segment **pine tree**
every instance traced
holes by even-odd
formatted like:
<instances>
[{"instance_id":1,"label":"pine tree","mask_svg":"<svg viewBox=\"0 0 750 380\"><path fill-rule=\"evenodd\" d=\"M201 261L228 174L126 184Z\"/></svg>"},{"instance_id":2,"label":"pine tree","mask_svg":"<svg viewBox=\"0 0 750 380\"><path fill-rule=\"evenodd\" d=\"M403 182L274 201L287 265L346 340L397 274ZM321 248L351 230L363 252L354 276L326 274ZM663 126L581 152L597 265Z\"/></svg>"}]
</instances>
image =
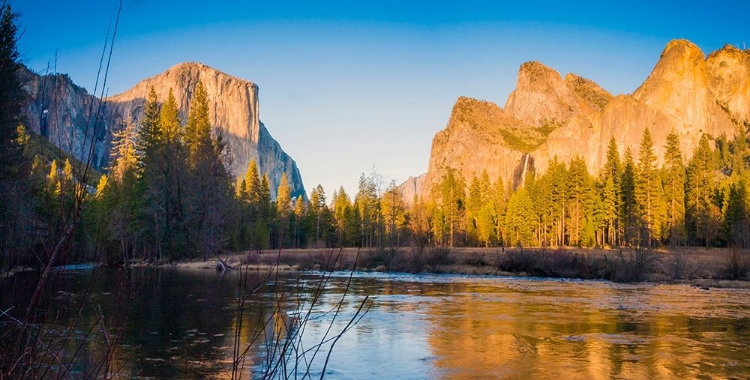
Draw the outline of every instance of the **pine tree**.
<instances>
[{"instance_id":1,"label":"pine tree","mask_svg":"<svg viewBox=\"0 0 750 380\"><path fill-rule=\"evenodd\" d=\"M29 171L28 163L23 154L26 139L21 138L20 128L21 107L26 97L19 79L18 73L21 66L16 44L18 38L16 24L17 15L10 8L4 0L0 9L1 16L0 25L0 269L12 265L11 261L15 252L25 249L23 240L25 240L24 224L32 222L20 217L20 211L24 209L23 205L32 201L25 191L27 184L24 180ZM29 203L28 208L34 207Z\"/></svg>"},{"instance_id":2,"label":"pine tree","mask_svg":"<svg viewBox=\"0 0 750 380\"><path fill-rule=\"evenodd\" d=\"M256 208L260 201L261 187L259 172L257 164L254 158L250 162L246 172L245 179L248 195L249 193L249 201L252 207Z\"/></svg>"},{"instance_id":3,"label":"pine tree","mask_svg":"<svg viewBox=\"0 0 750 380\"><path fill-rule=\"evenodd\" d=\"M478 214L484 203L484 195L481 188L479 176L475 176L470 184L467 202L466 213L467 239L467 243L470 245L474 245L478 240Z\"/></svg>"},{"instance_id":4,"label":"pine tree","mask_svg":"<svg viewBox=\"0 0 750 380\"><path fill-rule=\"evenodd\" d=\"M59 177L59 172L56 159L53 159L50 166L50 170L47 179L47 185L51 192L57 197L61 194L61 187Z\"/></svg>"},{"instance_id":5,"label":"pine tree","mask_svg":"<svg viewBox=\"0 0 750 380\"><path fill-rule=\"evenodd\" d=\"M179 109L172 89L170 88L166 102L162 106L160 113L160 121L159 125L160 129L160 134L164 136L164 140L169 143L179 141L181 133L181 130L179 118Z\"/></svg>"},{"instance_id":6,"label":"pine tree","mask_svg":"<svg viewBox=\"0 0 750 380\"><path fill-rule=\"evenodd\" d=\"M608 244L611 246L616 244L616 235L617 207L619 203L618 196L620 191L615 186L614 177L610 176L604 176L600 178L599 187L599 196L600 202L598 210L600 211L599 219L603 222L602 227L606 232L602 237L602 244Z\"/></svg>"},{"instance_id":7,"label":"pine tree","mask_svg":"<svg viewBox=\"0 0 750 380\"><path fill-rule=\"evenodd\" d=\"M66 217L71 214L74 204L76 185L76 180L74 176L72 164L68 158L66 158L63 165L62 176L60 180L61 188L61 193L63 216Z\"/></svg>"},{"instance_id":8,"label":"pine tree","mask_svg":"<svg viewBox=\"0 0 750 380\"><path fill-rule=\"evenodd\" d=\"M590 198L591 181L587 169L585 161L579 156L572 159L570 164L567 183L569 191L568 194L569 221L567 224L570 231L570 245L581 245L582 241L582 234L586 223L588 207L586 203Z\"/></svg>"},{"instance_id":9,"label":"pine tree","mask_svg":"<svg viewBox=\"0 0 750 380\"><path fill-rule=\"evenodd\" d=\"M521 187L516 192L512 194L508 202L505 222L508 236L508 242L512 245L529 246L533 245L533 207L531 198L529 196L525 187Z\"/></svg>"},{"instance_id":10,"label":"pine tree","mask_svg":"<svg viewBox=\"0 0 750 380\"><path fill-rule=\"evenodd\" d=\"M211 126L209 118L207 94L205 88L200 80L196 87L195 94L191 102L190 111L187 124L185 128L185 134L184 138L189 154L189 160L192 166L196 166L198 161L202 158L212 155L212 151Z\"/></svg>"},{"instance_id":11,"label":"pine tree","mask_svg":"<svg viewBox=\"0 0 750 380\"><path fill-rule=\"evenodd\" d=\"M506 206L506 193L504 184L502 178L498 178L491 186L491 196L492 210L495 217L495 238L500 242L504 242L504 235L503 231L504 227L503 218Z\"/></svg>"},{"instance_id":12,"label":"pine tree","mask_svg":"<svg viewBox=\"0 0 750 380\"><path fill-rule=\"evenodd\" d=\"M163 245L171 259L179 259L191 243L187 240L192 237L185 229L185 182L187 178L186 167L186 155L181 139L181 127L179 119L179 110L171 88L166 101L161 107L159 122L159 155L157 165L160 169L160 179L155 182L156 187L161 187L164 214Z\"/></svg>"},{"instance_id":13,"label":"pine tree","mask_svg":"<svg viewBox=\"0 0 750 380\"><path fill-rule=\"evenodd\" d=\"M716 236L719 224L720 212L717 205L713 202L712 195L714 191L714 184L713 175L716 165L708 138L704 133L701 137L698 147L689 162L686 180L686 217L688 229L688 233L696 243L700 241L706 246L710 245Z\"/></svg>"},{"instance_id":14,"label":"pine tree","mask_svg":"<svg viewBox=\"0 0 750 380\"><path fill-rule=\"evenodd\" d=\"M640 220L638 211L635 191L636 173L636 169L629 147L625 153L623 165L622 177L620 183L620 198L619 217L622 240L625 245L632 245L635 241L640 225Z\"/></svg>"},{"instance_id":15,"label":"pine tree","mask_svg":"<svg viewBox=\"0 0 750 380\"><path fill-rule=\"evenodd\" d=\"M371 247L376 240L377 224L380 210L379 199L377 195L377 187L374 179L366 177L364 173L360 177L358 191L355 197L354 203L358 209L360 218L360 234L362 241L360 246L367 247Z\"/></svg>"},{"instance_id":16,"label":"pine tree","mask_svg":"<svg viewBox=\"0 0 750 380\"><path fill-rule=\"evenodd\" d=\"M274 208L272 212L271 209L270 181L267 174L264 174L261 179L260 194L260 203L262 211L267 221L270 214L276 209Z\"/></svg>"},{"instance_id":17,"label":"pine tree","mask_svg":"<svg viewBox=\"0 0 750 380\"><path fill-rule=\"evenodd\" d=\"M284 218L288 218L291 211L291 192L287 178L285 172L281 177L281 179L277 191L276 207L277 213L280 217Z\"/></svg>"},{"instance_id":18,"label":"pine tree","mask_svg":"<svg viewBox=\"0 0 750 380\"><path fill-rule=\"evenodd\" d=\"M15 24L17 16L11 9L10 5L6 5L0 9L2 16L0 23L0 186L8 186L8 181L22 175L23 147L19 142L18 128L20 121L22 103L25 97L18 74L20 68L19 57L16 44L17 38L17 29ZM0 188L0 192L3 196L0 200L0 212L4 212L5 206L5 193L9 188Z\"/></svg>"},{"instance_id":19,"label":"pine tree","mask_svg":"<svg viewBox=\"0 0 750 380\"><path fill-rule=\"evenodd\" d=\"M153 87L151 87L148 98L144 107L144 115L137 133L135 145L135 149L138 162L139 171L143 172L147 166L153 170L157 169L154 164L157 159L158 150L163 143L164 136L161 135L160 120L160 109L157 96ZM147 174L146 177L151 176Z\"/></svg>"},{"instance_id":20,"label":"pine tree","mask_svg":"<svg viewBox=\"0 0 750 380\"><path fill-rule=\"evenodd\" d=\"M549 212L553 219L554 241L553 245L558 246L567 245L566 236L568 232L566 224L569 195L568 170L565 164L557 161L556 156L550 163L549 168L545 176L548 176L550 197L548 206L550 211Z\"/></svg>"},{"instance_id":21,"label":"pine tree","mask_svg":"<svg viewBox=\"0 0 750 380\"><path fill-rule=\"evenodd\" d=\"M303 219L306 213L305 205L307 205L300 194L296 199L294 203L293 216L293 222L292 224L293 232L294 247L299 248L303 246L304 242L303 240L306 233L304 229Z\"/></svg>"},{"instance_id":22,"label":"pine tree","mask_svg":"<svg viewBox=\"0 0 750 380\"><path fill-rule=\"evenodd\" d=\"M463 178L453 169L449 169L438 186L440 205L442 210L448 237L448 246L453 247L459 234L462 229L462 223L466 200L465 197L465 183Z\"/></svg>"},{"instance_id":23,"label":"pine tree","mask_svg":"<svg viewBox=\"0 0 750 380\"><path fill-rule=\"evenodd\" d=\"M255 207L255 211L253 223L253 249L260 250L268 248L270 241L270 228L271 220L273 219L272 210L275 211L275 207L271 210L270 185L268 176L264 174L260 182L257 197L257 203Z\"/></svg>"},{"instance_id":24,"label":"pine tree","mask_svg":"<svg viewBox=\"0 0 750 380\"><path fill-rule=\"evenodd\" d=\"M325 241L327 229L326 211L327 211L325 192L322 185L318 184L312 191L310 197L309 217L312 225L313 239L316 245Z\"/></svg>"},{"instance_id":25,"label":"pine tree","mask_svg":"<svg viewBox=\"0 0 750 380\"><path fill-rule=\"evenodd\" d=\"M496 238L495 231L496 220L497 216L492 203L485 203L479 210L476 221L477 225L477 231L479 240L483 243L485 247L488 247L495 242Z\"/></svg>"},{"instance_id":26,"label":"pine tree","mask_svg":"<svg viewBox=\"0 0 750 380\"><path fill-rule=\"evenodd\" d=\"M645 128L639 152L639 159L635 185L636 201L638 205L639 217L643 220L645 237L643 237L647 246L651 247L654 241L661 239L661 229L664 218L663 191L661 180L656 164L656 157L653 146L653 141L649 129Z\"/></svg>"},{"instance_id":27,"label":"pine tree","mask_svg":"<svg viewBox=\"0 0 750 380\"><path fill-rule=\"evenodd\" d=\"M621 189L622 169L617 143L612 136L608 146L605 165L601 175L601 182L602 190L601 194L604 212L603 216L607 224L607 240L610 245L617 245L619 237L618 232L618 214L617 212L620 208L620 203L622 198L620 194Z\"/></svg>"},{"instance_id":28,"label":"pine tree","mask_svg":"<svg viewBox=\"0 0 750 380\"><path fill-rule=\"evenodd\" d=\"M667 137L665 152L663 171L664 196L666 207L666 230L670 244L675 245L680 244L684 244L686 238L685 223L685 168L682 157L679 138L673 130Z\"/></svg>"},{"instance_id":29,"label":"pine tree","mask_svg":"<svg viewBox=\"0 0 750 380\"><path fill-rule=\"evenodd\" d=\"M110 157L111 166L110 171L110 176L117 181L121 181L126 171L131 170L135 170L138 164L138 159L136 149L136 132L133 124L128 123L123 130L113 133L113 139Z\"/></svg>"},{"instance_id":30,"label":"pine tree","mask_svg":"<svg viewBox=\"0 0 750 380\"><path fill-rule=\"evenodd\" d=\"M401 242L401 231L406 221L406 206L403 200L400 190L394 181L391 182L382 197L381 203L382 207L383 218L385 222L385 231L388 242L388 246L392 249L399 246Z\"/></svg>"},{"instance_id":31,"label":"pine tree","mask_svg":"<svg viewBox=\"0 0 750 380\"><path fill-rule=\"evenodd\" d=\"M724 237L730 246L743 249L750 247L750 217L748 214L748 195L744 178L735 183L731 184L724 211L725 216L723 229L724 233Z\"/></svg>"},{"instance_id":32,"label":"pine tree","mask_svg":"<svg viewBox=\"0 0 750 380\"><path fill-rule=\"evenodd\" d=\"M350 237L348 233L348 227L350 224L350 219L353 215L351 211L352 207L351 200L342 185L337 191L334 191L333 198L333 213L337 234L337 240L340 246L345 246L349 245Z\"/></svg>"}]
</instances>

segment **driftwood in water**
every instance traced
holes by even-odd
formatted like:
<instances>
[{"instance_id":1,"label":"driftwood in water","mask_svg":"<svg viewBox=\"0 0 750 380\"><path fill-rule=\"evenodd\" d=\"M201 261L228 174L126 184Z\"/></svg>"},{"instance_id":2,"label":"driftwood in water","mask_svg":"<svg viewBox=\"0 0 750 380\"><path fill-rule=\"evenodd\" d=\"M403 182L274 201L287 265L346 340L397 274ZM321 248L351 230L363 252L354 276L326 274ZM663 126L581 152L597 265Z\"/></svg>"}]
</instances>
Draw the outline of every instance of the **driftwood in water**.
<instances>
[{"instance_id":1,"label":"driftwood in water","mask_svg":"<svg viewBox=\"0 0 750 380\"><path fill-rule=\"evenodd\" d=\"M214 253L216 257L219 261L216 266L218 272L219 271L223 271L234 270L235 268L230 265L224 260L220 257L218 253Z\"/></svg>"}]
</instances>

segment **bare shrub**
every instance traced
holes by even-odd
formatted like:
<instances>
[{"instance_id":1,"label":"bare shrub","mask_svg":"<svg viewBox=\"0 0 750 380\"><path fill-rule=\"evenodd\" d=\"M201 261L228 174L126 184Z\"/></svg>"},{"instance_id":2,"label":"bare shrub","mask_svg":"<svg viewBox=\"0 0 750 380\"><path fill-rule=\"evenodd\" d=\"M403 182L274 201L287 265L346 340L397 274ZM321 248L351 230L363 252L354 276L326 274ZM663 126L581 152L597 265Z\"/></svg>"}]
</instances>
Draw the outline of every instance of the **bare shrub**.
<instances>
[{"instance_id":1,"label":"bare shrub","mask_svg":"<svg viewBox=\"0 0 750 380\"><path fill-rule=\"evenodd\" d=\"M411 247L410 252L410 256L413 273L418 273L423 271L425 266L425 251L426 245L416 245Z\"/></svg>"},{"instance_id":2,"label":"bare shrub","mask_svg":"<svg viewBox=\"0 0 750 380\"><path fill-rule=\"evenodd\" d=\"M467 253L464 257L463 263L467 265L478 267L487 266L491 264L485 254L481 252L472 251L472 252Z\"/></svg>"},{"instance_id":3,"label":"bare shrub","mask_svg":"<svg viewBox=\"0 0 750 380\"><path fill-rule=\"evenodd\" d=\"M750 268L750 255L746 252L733 248L726 254L723 272L723 276L727 278L737 280L745 278Z\"/></svg>"},{"instance_id":4,"label":"bare shrub","mask_svg":"<svg viewBox=\"0 0 750 380\"><path fill-rule=\"evenodd\" d=\"M384 248L380 248L366 253L363 257L359 264L360 268L373 269L381 267L387 270L393 270L393 262L399 248L388 249Z\"/></svg>"},{"instance_id":5,"label":"bare shrub","mask_svg":"<svg viewBox=\"0 0 750 380\"><path fill-rule=\"evenodd\" d=\"M545 265L544 270L548 276L568 278L580 278L584 279L601 278L603 274L604 263L603 260L594 258L587 254L562 250L557 250L545 255Z\"/></svg>"},{"instance_id":6,"label":"bare shrub","mask_svg":"<svg viewBox=\"0 0 750 380\"><path fill-rule=\"evenodd\" d=\"M605 256L605 275L604 277L616 282L638 282L643 281L653 273L656 261L656 257L654 253L651 249L644 247L638 247L627 252L622 249L620 249L615 257L609 257Z\"/></svg>"},{"instance_id":7,"label":"bare shrub","mask_svg":"<svg viewBox=\"0 0 750 380\"><path fill-rule=\"evenodd\" d=\"M686 278L692 278L695 272L696 265L693 262L685 249L675 248L667 258L666 269L671 278L676 280Z\"/></svg>"},{"instance_id":8,"label":"bare shrub","mask_svg":"<svg viewBox=\"0 0 750 380\"><path fill-rule=\"evenodd\" d=\"M504 252L504 258L501 254L500 262L496 265L502 270L512 272L524 272L530 274L539 274L540 264L540 256L529 250L525 250L522 248L517 249L509 249Z\"/></svg>"},{"instance_id":9,"label":"bare shrub","mask_svg":"<svg viewBox=\"0 0 750 380\"><path fill-rule=\"evenodd\" d=\"M450 249L448 247L430 246L425 251L424 258L424 262L427 266L434 267L445 265L450 265L454 263L451 253Z\"/></svg>"}]
</instances>

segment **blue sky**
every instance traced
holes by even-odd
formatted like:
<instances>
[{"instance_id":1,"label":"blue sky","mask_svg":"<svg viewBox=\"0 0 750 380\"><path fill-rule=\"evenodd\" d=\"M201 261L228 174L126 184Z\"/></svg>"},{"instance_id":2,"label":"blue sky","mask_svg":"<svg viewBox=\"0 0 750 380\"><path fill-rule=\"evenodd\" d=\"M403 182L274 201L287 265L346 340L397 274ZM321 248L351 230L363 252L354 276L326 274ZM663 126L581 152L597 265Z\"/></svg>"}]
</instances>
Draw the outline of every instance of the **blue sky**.
<instances>
[{"instance_id":1,"label":"blue sky","mask_svg":"<svg viewBox=\"0 0 750 380\"><path fill-rule=\"evenodd\" d=\"M747 22L750 6L737 1L692 2L688 1L639 2L451 1L412 2L400 1L357 2L227 1L124 0L108 85L109 95L123 92L144 78L155 75L182 61L200 61L228 73L254 82L260 86L260 117L274 137L297 162L308 192L320 182L329 197L342 184L350 194L355 191L360 174L375 170L388 180L402 181L427 170L432 136L446 125L453 104L459 95L488 100L503 106L515 83L519 64L536 59L564 74L571 72L592 79L614 94L632 92L648 75L669 39L688 38L708 53L726 44L750 45L750 29ZM69 74L74 81L92 91L107 26L117 10L116 1L83 1L13 0L13 8L22 13L20 21L23 34L18 46L24 61L35 71L42 71L57 58L57 71Z\"/></svg>"}]
</instances>

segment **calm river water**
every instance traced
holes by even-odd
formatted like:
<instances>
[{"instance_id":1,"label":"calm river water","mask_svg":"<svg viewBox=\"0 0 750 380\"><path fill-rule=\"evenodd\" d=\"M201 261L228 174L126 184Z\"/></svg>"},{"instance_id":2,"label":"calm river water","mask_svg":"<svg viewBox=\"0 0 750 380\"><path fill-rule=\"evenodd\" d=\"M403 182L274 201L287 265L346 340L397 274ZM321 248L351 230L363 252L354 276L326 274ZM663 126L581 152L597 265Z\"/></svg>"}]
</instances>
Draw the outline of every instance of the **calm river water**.
<instances>
[{"instance_id":1,"label":"calm river water","mask_svg":"<svg viewBox=\"0 0 750 380\"><path fill-rule=\"evenodd\" d=\"M97 270L88 298L80 296L91 280L91 269L62 273L50 310L61 332L72 323L78 305L84 305L73 335L82 340L88 330L101 331L96 317L103 315L112 335L120 326L119 342L113 356L112 373L121 378L230 378L236 352L247 352L240 364L243 378L263 376L269 365L289 374L320 376L336 332L345 329L366 295L365 315L336 341L324 374L333 379L510 378L556 379L750 378L750 292L746 290L702 289L683 285L615 284L609 282L439 275L405 275L354 273L349 284L348 273L335 274L325 282L320 274L289 274L272 278L253 294L249 294L259 276L251 272L244 283L237 272L222 275L209 270L149 269ZM73 374L85 374L104 352L103 334L92 334L76 356ZM23 274L3 283L0 301L4 310L30 294L34 274ZM287 361L279 363L271 352L292 340L297 350L287 350ZM316 289L321 285L326 289L320 299L310 307ZM307 324L288 331L284 328L308 316ZM316 354L315 343L328 340Z\"/></svg>"}]
</instances>

